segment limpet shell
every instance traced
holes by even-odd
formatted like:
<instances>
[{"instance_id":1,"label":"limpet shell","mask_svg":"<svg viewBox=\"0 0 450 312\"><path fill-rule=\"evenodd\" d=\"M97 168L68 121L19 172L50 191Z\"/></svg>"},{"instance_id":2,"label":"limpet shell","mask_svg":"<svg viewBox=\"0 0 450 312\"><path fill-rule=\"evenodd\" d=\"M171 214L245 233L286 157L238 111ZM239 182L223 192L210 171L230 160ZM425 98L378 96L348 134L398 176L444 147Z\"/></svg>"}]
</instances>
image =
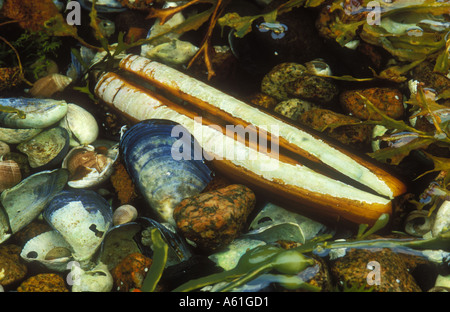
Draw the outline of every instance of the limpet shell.
<instances>
[{"instance_id":1,"label":"limpet shell","mask_svg":"<svg viewBox=\"0 0 450 312\"><path fill-rule=\"evenodd\" d=\"M113 224L116 225L127 223L136 220L138 213L137 209L134 206L127 204L120 206L114 211L113 216Z\"/></svg>"},{"instance_id":2,"label":"limpet shell","mask_svg":"<svg viewBox=\"0 0 450 312\"><path fill-rule=\"evenodd\" d=\"M39 79L35 82L30 90L31 96L36 97L47 98L58 92L62 91L72 82L72 78L56 73L51 74Z\"/></svg>"}]
</instances>

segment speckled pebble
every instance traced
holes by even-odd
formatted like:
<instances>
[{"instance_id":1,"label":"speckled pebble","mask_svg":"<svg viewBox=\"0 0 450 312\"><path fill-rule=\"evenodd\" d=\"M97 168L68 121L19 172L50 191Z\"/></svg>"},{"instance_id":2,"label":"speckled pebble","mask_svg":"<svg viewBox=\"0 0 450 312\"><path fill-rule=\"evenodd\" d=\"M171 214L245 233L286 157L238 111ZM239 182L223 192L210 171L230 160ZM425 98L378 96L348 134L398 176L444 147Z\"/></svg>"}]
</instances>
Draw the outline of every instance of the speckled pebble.
<instances>
[{"instance_id":1,"label":"speckled pebble","mask_svg":"<svg viewBox=\"0 0 450 312\"><path fill-rule=\"evenodd\" d=\"M289 63L282 63L276 66L267 74L263 78L261 84L261 90L262 92L275 98L280 101L289 99L288 94L284 87L285 84L298 78L304 75L307 71L306 67L300 64L287 62Z\"/></svg>"},{"instance_id":2,"label":"speckled pebble","mask_svg":"<svg viewBox=\"0 0 450 312\"><path fill-rule=\"evenodd\" d=\"M255 206L255 194L247 186L234 184L227 187L204 193L183 200L174 210L174 218L181 234L196 244L198 248L207 251L212 251L217 250L227 245L241 234L248 216Z\"/></svg>"},{"instance_id":3,"label":"speckled pebble","mask_svg":"<svg viewBox=\"0 0 450 312\"><path fill-rule=\"evenodd\" d=\"M341 92L339 99L341 105L345 111L353 116L362 120L380 120L381 118L378 113L370 111L367 106L366 101L358 95L360 94L366 98L376 107L382 112L393 119L398 119L402 118L404 114L403 97L402 93L399 90L390 88L368 88L370 89L358 90L349 90Z\"/></svg>"},{"instance_id":4,"label":"speckled pebble","mask_svg":"<svg viewBox=\"0 0 450 312\"><path fill-rule=\"evenodd\" d=\"M140 289L147 273L152 263L152 259L149 258L140 253L132 253L125 257L116 267L111 270L112 277L114 282L113 291L126 292L130 291L135 288Z\"/></svg>"},{"instance_id":5,"label":"speckled pebble","mask_svg":"<svg viewBox=\"0 0 450 312\"><path fill-rule=\"evenodd\" d=\"M0 285L6 286L18 283L22 281L25 277L28 271L27 267L23 261L20 256L21 249L18 245L11 244L0 245Z\"/></svg>"},{"instance_id":6,"label":"speckled pebble","mask_svg":"<svg viewBox=\"0 0 450 312\"><path fill-rule=\"evenodd\" d=\"M297 120L299 116L305 112L311 110L314 106L315 108L315 104L312 103L304 100L293 98L294 99L289 99L278 103L274 109L274 111L288 118L295 120Z\"/></svg>"},{"instance_id":7,"label":"speckled pebble","mask_svg":"<svg viewBox=\"0 0 450 312\"><path fill-rule=\"evenodd\" d=\"M339 90L332 80L325 78L317 76L309 75L304 75L292 81L291 81L284 84L284 87L290 97L295 97L310 101L317 103L321 105L328 105L338 96Z\"/></svg>"},{"instance_id":8,"label":"speckled pebble","mask_svg":"<svg viewBox=\"0 0 450 312\"><path fill-rule=\"evenodd\" d=\"M67 292L69 291L65 283L64 279L61 275L53 273L43 273L31 277L24 281L17 289L18 292Z\"/></svg>"}]
</instances>

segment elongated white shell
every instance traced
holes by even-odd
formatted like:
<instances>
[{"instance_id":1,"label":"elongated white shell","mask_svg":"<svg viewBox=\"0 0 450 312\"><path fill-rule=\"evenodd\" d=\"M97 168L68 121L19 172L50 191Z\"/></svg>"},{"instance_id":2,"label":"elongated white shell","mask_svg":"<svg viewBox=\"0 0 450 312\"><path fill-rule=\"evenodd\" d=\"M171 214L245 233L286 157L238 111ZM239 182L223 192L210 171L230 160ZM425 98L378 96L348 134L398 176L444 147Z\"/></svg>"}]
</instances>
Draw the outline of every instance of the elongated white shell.
<instances>
[{"instance_id":1,"label":"elongated white shell","mask_svg":"<svg viewBox=\"0 0 450 312\"><path fill-rule=\"evenodd\" d=\"M390 200L361 190L323 175L318 174L308 167L286 163L268 155L250 148L243 143L225 135L216 128L202 125L201 120L194 120L167 107L144 92L140 92L132 85L115 74L107 73L97 85L96 92L105 102L109 103L132 118L139 120L150 119L154 118L171 120L180 124L193 134L207 155L215 155L215 159L227 159L235 165L251 172L269 181L273 181L293 187L305 189L309 192L330 196L343 201L348 200L359 202L361 206L367 205L386 206L390 204Z\"/></svg>"},{"instance_id":2,"label":"elongated white shell","mask_svg":"<svg viewBox=\"0 0 450 312\"><path fill-rule=\"evenodd\" d=\"M375 174L347 155L334 148L325 142L312 136L312 135L271 116L256 108L249 105L206 84L192 78L166 65L138 56L129 56L121 61L121 66L125 69L131 71L139 75L145 79L153 79L162 85L201 100L215 106L219 110L224 111L239 119L244 120L259 128L268 129L269 132L278 129L278 136L285 139L289 142L298 146L307 151L319 159L324 163L353 179L369 187L378 193L391 198L393 197L393 191ZM272 130L267 128L272 126Z\"/></svg>"}]
</instances>

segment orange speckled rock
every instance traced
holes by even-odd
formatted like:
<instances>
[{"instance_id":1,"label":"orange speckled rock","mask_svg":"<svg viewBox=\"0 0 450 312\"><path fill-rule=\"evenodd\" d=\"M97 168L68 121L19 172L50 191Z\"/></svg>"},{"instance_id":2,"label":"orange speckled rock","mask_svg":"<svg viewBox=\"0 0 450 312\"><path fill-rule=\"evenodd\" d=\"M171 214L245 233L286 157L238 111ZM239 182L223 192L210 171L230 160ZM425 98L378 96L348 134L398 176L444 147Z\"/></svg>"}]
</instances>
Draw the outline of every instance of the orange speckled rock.
<instances>
[{"instance_id":1,"label":"orange speckled rock","mask_svg":"<svg viewBox=\"0 0 450 312\"><path fill-rule=\"evenodd\" d=\"M31 277L26 280L18 287L17 291L20 292L68 292L68 289L62 276L52 273L42 273Z\"/></svg>"},{"instance_id":2,"label":"orange speckled rock","mask_svg":"<svg viewBox=\"0 0 450 312\"><path fill-rule=\"evenodd\" d=\"M178 227L183 235L188 239L196 243L198 248L207 251L213 251L227 245L240 234L248 216L255 206L255 194L247 187L243 185L233 184L227 187L204 193L183 200L174 210L174 218Z\"/></svg>"},{"instance_id":3,"label":"orange speckled rock","mask_svg":"<svg viewBox=\"0 0 450 312\"><path fill-rule=\"evenodd\" d=\"M137 196L135 189L135 187L122 162L116 162L114 165L114 171L110 178L111 183L116 191L118 198L121 204L127 204L134 200Z\"/></svg>"},{"instance_id":4,"label":"orange speckled rock","mask_svg":"<svg viewBox=\"0 0 450 312\"><path fill-rule=\"evenodd\" d=\"M380 120L381 116L375 112L371 112L366 106L366 101L358 95L358 93L367 98L372 104L391 118L398 119L402 117L404 113L403 96L399 90L390 88L368 88L370 89L358 90L349 90L345 91L340 94L340 104L347 112L353 116L362 120Z\"/></svg>"},{"instance_id":5,"label":"orange speckled rock","mask_svg":"<svg viewBox=\"0 0 450 312\"><path fill-rule=\"evenodd\" d=\"M135 288L141 288L146 275L152 263L152 259L149 258L140 253L132 253L123 259L111 272L114 282L114 290L122 292L127 292Z\"/></svg>"},{"instance_id":6,"label":"orange speckled rock","mask_svg":"<svg viewBox=\"0 0 450 312\"><path fill-rule=\"evenodd\" d=\"M17 283L24 279L27 273L27 267L23 261L20 256L21 249L18 245L11 244L0 246L0 285L6 286Z\"/></svg>"}]
</instances>

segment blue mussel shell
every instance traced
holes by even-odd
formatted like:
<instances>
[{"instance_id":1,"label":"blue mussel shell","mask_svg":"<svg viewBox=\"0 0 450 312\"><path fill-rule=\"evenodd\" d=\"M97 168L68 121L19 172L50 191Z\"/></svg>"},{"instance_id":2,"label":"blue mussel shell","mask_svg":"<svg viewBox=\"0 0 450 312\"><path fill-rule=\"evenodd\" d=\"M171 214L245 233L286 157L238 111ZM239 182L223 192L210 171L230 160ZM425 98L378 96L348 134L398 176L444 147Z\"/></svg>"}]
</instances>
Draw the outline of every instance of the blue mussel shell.
<instances>
[{"instance_id":1,"label":"blue mussel shell","mask_svg":"<svg viewBox=\"0 0 450 312\"><path fill-rule=\"evenodd\" d=\"M120 141L120 149L126 168L133 181L156 215L163 222L174 223L172 215L174 207L184 199L200 193L212 179L210 170L201 156L201 147L191 134L180 125L168 120L152 119L139 122L125 132Z\"/></svg>"}]
</instances>

